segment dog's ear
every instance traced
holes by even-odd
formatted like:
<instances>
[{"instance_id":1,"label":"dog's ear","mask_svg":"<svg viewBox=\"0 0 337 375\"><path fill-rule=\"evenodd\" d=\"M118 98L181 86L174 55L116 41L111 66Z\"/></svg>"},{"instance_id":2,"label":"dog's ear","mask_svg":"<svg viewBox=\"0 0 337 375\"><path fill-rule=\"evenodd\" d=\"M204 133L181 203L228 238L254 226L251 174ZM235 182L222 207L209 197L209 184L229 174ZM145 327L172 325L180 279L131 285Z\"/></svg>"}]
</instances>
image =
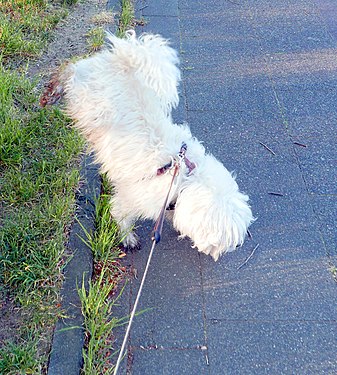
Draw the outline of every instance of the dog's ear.
<instances>
[{"instance_id":1,"label":"dog's ear","mask_svg":"<svg viewBox=\"0 0 337 375\"><path fill-rule=\"evenodd\" d=\"M194 175L188 177L183 189L177 199L174 214L173 223L176 230L180 232L183 237L186 236L190 237L194 245L199 251L212 256L216 262L221 254L235 250L237 246L242 245L246 235L248 227L253 220L251 209L247 203L248 197L240 192L234 178L216 159L212 158L205 163L209 164L204 170L200 170ZM210 172L214 174L211 177Z\"/></svg>"},{"instance_id":2,"label":"dog's ear","mask_svg":"<svg viewBox=\"0 0 337 375\"><path fill-rule=\"evenodd\" d=\"M44 86L44 91L40 98L40 106L43 107L56 104L60 102L64 96L65 92L65 84L71 73L71 65L69 61L66 61L57 68L55 70L51 75L49 81L46 82Z\"/></svg>"},{"instance_id":3,"label":"dog's ear","mask_svg":"<svg viewBox=\"0 0 337 375\"><path fill-rule=\"evenodd\" d=\"M48 105L53 105L58 103L61 99L63 97L64 89L63 85L60 80L59 75L58 73L55 73L51 78L47 84L45 85L45 89L43 93L40 98L40 107L44 107Z\"/></svg>"}]
</instances>

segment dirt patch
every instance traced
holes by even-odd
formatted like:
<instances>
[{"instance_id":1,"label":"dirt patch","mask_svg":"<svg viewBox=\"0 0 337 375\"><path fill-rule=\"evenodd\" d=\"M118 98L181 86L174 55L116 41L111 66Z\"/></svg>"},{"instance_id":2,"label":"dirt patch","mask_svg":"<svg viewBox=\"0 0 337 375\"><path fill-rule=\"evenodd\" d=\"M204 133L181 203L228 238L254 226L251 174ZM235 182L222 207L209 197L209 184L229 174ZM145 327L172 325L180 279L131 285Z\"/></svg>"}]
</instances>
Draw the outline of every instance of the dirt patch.
<instances>
[{"instance_id":1,"label":"dirt patch","mask_svg":"<svg viewBox=\"0 0 337 375\"><path fill-rule=\"evenodd\" d=\"M21 317L20 310L10 298L0 293L1 300L0 307L0 348L2 343L4 343L8 339L14 336L15 338L16 333L20 326Z\"/></svg>"},{"instance_id":2,"label":"dirt patch","mask_svg":"<svg viewBox=\"0 0 337 375\"><path fill-rule=\"evenodd\" d=\"M106 0L88 0L75 4L69 11L69 16L58 25L53 35L52 40L43 56L37 61L31 64L28 71L29 76L40 76L42 80L50 76L51 73L65 61L77 56L82 56L89 53L89 48L87 40L87 35L90 30L97 26L102 26L102 21L98 23L97 19L102 19L97 15L105 14L107 4ZM105 24L106 28L114 30L114 17L106 18L108 23Z\"/></svg>"}]
</instances>

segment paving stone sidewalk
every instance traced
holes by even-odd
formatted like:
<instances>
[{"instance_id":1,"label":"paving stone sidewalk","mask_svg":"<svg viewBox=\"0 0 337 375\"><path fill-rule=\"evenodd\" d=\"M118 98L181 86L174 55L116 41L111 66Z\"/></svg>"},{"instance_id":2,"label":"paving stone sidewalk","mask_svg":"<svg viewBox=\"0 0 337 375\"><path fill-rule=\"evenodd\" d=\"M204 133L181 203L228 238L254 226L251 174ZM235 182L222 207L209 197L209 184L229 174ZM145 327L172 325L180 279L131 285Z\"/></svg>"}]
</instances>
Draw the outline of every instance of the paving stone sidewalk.
<instances>
[{"instance_id":1,"label":"paving stone sidewalk","mask_svg":"<svg viewBox=\"0 0 337 375\"><path fill-rule=\"evenodd\" d=\"M136 3L138 14L149 22L138 31L152 31L171 39L173 47L180 51L183 79L181 87L181 103L174 115L175 122L187 121L198 138L204 141L205 147L224 163L228 169L236 171L239 187L250 195L253 212L258 219L251 228L252 239L248 239L242 248L216 262L191 248L189 241L178 241L176 234L166 222L162 241L156 249L138 309L151 309L136 318L132 329L127 356L121 372L137 375L178 374L198 375L243 374L337 374L337 286L330 268L336 267L336 221L337 69L337 1L289 0L206 0L150 0ZM138 231L143 240L141 252L129 254L127 260L138 272L138 279L132 280L124 296L125 306L121 306L120 314L128 312L137 291L150 248L152 223L145 223ZM258 247L247 264L238 269L258 243ZM116 345L121 344L122 336L120 331Z\"/></svg>"}]
</instances>

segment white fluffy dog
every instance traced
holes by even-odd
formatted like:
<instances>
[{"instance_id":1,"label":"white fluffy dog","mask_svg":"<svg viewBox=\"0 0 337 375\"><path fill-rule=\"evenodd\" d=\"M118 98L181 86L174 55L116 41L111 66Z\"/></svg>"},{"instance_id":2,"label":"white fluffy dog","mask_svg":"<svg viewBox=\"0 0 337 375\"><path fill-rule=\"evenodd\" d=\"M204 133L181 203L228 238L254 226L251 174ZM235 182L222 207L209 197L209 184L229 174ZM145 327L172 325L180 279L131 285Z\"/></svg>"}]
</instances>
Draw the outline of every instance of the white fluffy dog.
<instances>
[{"instance_id":1,"label":"white fluffy dog","mask_svg":"<svg viewBox=\"0 0 337 375\"><path fill-rule=\"evenodd\" d=\"M180 76L177 53L168 45L168 41L157 35L144 34L138 39L133 31L129 31L124 40L108 34L109 48L90 57L69 65L59 78L64 86L67 112L93 148L96 160L101 166L101 172L106 173L114 188L114 195L111 202L111 213L119 224L121 231L129 233L124 242L125 246L136 247L138 243L137 236L132 232L128 232L138 218L156 219L160 213L172 179L172 167L183 143L187 145L186 157L174 182L169 198L169 203L176 205L173 214L173 225L182 237L188 236L199 251L211 255L216 261L221 254L233 250L243 243L248 227L253 220L252 212L247 202L249 198L240 192L232 174L217 160L211 155L205 154L205 149L192 135L187 125L177 125L172 122L171 111L178 103L178 95L177 88Z\"/></svg>"}]
</instances>

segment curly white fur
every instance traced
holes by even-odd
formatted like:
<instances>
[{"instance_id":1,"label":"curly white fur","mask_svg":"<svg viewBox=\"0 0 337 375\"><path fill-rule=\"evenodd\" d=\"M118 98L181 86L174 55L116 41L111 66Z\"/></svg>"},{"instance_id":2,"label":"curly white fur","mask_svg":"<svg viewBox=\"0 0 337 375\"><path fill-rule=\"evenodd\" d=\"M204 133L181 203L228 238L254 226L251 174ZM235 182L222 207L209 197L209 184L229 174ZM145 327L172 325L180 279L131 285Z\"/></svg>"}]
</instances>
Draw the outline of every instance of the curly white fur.
<instances>
[{"instance_id":1,"label":"curly white fur","mask_svg":"<svg viewBox=\"0 0 337 375\"><path fill-rule=\"evenodd\" d=\"M187 143L186 157L198 166L189 174L184 164L174 183L169 202L176 202L173 218L173 225L182 237L189 236L199 251L209 254L216 260L223 253L233 250L243 243L248 227L253 220L247 196L241 193L233 177L220 162L210 155L206 155L204 148L192 135L187 125L175 125L171 119L171 111L178 103L178 95L177 88L180 78L177 53L168 45L168 41L157 35L146 34L137 39L134 32L130 31L124 40L108 34L109 48L90 57L70 65L61 77L65 85L67 111L94 150L96 160L101 166L102 172L106 172L115 189L111 204L111 213L118 222L122 231L128 231L138 218L156 219L160 212L171 181L171 173L157 176L157 170L170 161L172 157L178 153L183 142ZM134 233L130 233L125 240L125 245L137 246L137 239Z\"/></svg>"}]
</instances>

